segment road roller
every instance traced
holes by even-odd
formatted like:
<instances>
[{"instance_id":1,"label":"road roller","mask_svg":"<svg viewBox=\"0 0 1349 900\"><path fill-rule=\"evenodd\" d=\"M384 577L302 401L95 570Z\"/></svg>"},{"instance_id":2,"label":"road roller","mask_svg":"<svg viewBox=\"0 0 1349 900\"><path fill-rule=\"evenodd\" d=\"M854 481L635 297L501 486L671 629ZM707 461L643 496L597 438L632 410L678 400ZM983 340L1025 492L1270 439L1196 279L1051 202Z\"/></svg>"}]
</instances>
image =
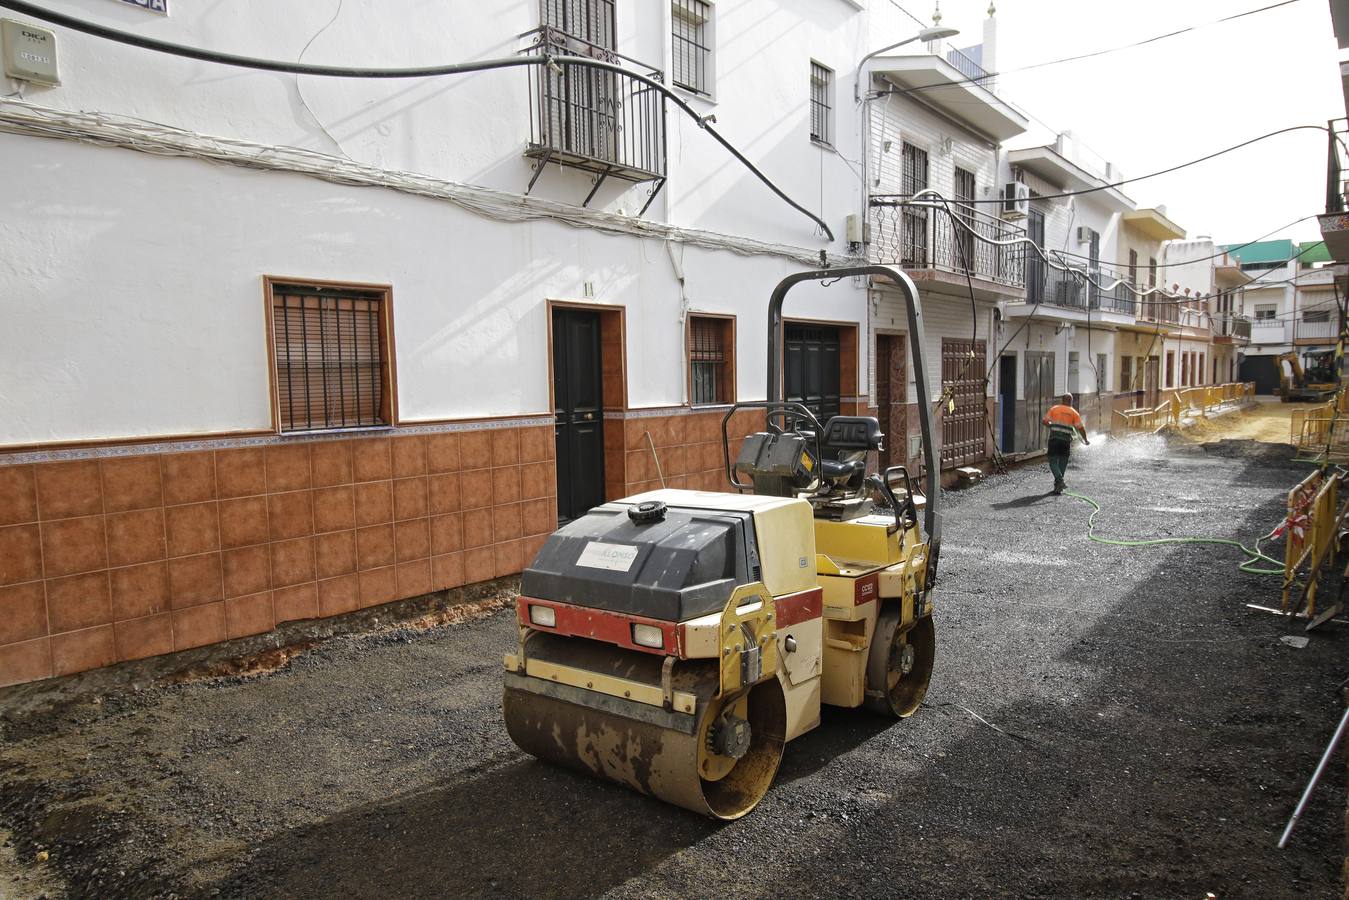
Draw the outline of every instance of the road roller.
<instances>
[{"instance_id":1,"label":"road roller","mask_svg":"<svg viewBox=\"0 0 1349 900\"><path fill-rule=\"evenodd\" d=\"M940 546L939 459L928 392L921 307L914 283L898 269L872 265L801 272L779 283L769 298L767 400L733 405L721 421L727 492L658 490L607 502L553 532L523 574L517 608L519 643L505 658L503 717L514 743L537 758L581 770L715 819L734 820L752 811L770 788L788 742L819 726L822 705L865 709L901 720L917 711L928 688L936 649L931 605ZM876 418L836 415L821 423L806 405L781 399L782 307L791 286L855 276L891 283L905 299L921 433L921 484L902 465L868 475L867 464L885 440ZM745 407L763 412L763 429L741 437L732 461L730 422Z\"/></svg>"}]
</instances>

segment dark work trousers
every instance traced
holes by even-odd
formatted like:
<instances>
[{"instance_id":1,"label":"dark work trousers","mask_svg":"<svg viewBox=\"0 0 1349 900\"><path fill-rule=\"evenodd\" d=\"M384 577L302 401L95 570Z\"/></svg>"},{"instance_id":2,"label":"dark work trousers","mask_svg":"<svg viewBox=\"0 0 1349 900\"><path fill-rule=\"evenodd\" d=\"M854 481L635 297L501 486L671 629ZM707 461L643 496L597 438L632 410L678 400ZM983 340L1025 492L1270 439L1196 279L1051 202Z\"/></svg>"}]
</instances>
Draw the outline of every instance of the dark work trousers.
<instances>
[{"instance_id":1,"label":"dark work trousers","mask_svg":"<svg viewBox=\"0 0 1349 900\"><path fill-rule=\"evenodd\" d=\"M1049 466L1054 477L1056 485L1062 483L1064 479L1069 460L1071 443L1071 439L1062 439L1050 437L1047 445Z\"/></svg>"}]
</instances>

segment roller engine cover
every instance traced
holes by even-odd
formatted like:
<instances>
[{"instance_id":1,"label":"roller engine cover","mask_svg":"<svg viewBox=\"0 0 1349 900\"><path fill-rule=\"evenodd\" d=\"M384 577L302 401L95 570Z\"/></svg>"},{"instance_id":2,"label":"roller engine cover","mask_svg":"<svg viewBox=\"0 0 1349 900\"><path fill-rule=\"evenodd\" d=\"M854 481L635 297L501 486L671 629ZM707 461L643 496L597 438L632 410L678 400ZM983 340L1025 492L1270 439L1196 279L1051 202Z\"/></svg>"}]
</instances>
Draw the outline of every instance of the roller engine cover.
<instances>
[{"instance_id":1,"label":"roller engine cover","mask_svg":"<svg viewBox=\"0 0 1349 900\"><path fill-rule=\"evenodd\" d=\"M650 501L635 504L616 502L597 507L554 532L522 575L521 593L526 596L676 623L721 610L736 587L760 579L760 564L752 515L749 511L692 509Z\"/></svg>"}]
</instances>

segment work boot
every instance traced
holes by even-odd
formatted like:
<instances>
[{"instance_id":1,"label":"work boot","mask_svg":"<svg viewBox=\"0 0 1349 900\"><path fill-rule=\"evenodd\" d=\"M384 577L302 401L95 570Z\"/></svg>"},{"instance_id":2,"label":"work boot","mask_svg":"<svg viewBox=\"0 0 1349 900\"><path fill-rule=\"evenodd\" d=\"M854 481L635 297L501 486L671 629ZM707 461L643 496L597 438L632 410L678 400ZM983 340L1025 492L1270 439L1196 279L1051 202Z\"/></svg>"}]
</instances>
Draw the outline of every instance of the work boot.
<instances>
[{"instance_id":1,"label":"work boot","mask_svg":"<svg viewBox=\"0 0 1349 900\"><path fill-rule=\"evenodd\" d=\"M1061 494L1065 486L1063 480L1059 479L1055 479L1055 481L1052 493L1056 495Z\"/></svg>"}]
</instances>

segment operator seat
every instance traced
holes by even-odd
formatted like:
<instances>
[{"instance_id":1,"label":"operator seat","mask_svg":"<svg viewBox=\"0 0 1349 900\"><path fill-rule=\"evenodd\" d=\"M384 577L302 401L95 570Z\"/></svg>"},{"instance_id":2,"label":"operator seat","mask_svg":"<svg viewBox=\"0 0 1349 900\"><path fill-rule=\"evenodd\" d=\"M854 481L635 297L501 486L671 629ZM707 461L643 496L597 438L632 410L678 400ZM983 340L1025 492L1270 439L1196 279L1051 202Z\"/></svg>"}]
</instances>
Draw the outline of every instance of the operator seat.
<instances>
[{"instance_id":1,"label":"operator seat","mask_svg":"<svg viewBox=\"0 0 1349 900\"><path fill-rule=\"evenodd\" d=\"M884 436L875 417L837 415L830 418L825 426L821 442L822 458L820 462L822 479L832 487L841 489L851 493L861 489L866 473L865 453L869 451L878 451L882 449Z\"/></svg>"}]
</instances>

